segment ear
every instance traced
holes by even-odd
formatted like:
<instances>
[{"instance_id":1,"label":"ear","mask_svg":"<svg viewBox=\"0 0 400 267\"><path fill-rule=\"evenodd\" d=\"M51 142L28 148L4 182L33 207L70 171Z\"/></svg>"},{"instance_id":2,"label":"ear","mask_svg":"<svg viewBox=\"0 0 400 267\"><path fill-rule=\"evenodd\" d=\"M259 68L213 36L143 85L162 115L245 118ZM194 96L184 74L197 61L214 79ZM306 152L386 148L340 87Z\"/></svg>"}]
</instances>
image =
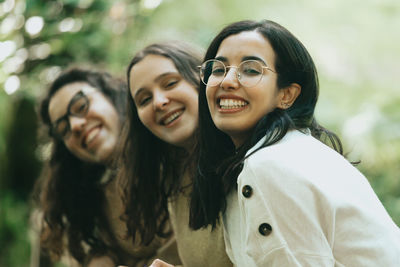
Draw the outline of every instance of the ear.
<instances>
[{"instance_id":1,"label":"ear","mask_svg":"<svg viewBox=\"0 0 400 267\"><path fill-rule=\"evenodd\" d=\"M281 109L287 109L291 107L301 92L301 87L298 83L293 83L287 87L282 89L279 91L279 95L277 107Z\"/></svg>"}]
</instances>

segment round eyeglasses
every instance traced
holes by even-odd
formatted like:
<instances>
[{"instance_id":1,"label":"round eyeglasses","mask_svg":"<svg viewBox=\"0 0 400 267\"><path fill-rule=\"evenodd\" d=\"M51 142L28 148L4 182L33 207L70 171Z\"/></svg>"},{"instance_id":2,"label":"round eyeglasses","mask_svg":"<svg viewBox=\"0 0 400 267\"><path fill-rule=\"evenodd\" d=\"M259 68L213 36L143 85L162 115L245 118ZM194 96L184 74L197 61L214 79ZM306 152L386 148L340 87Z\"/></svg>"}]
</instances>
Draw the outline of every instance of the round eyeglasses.
<instances>
[{"instance_id":1,"label":"round eyeglasses","mask_svg":"<svg viewBox=\"0 0 400 267\"><path fill-rule=\"evenodd\" d=\"M263 66L262 63L256 60L247 60L242 62L237 66L227 66L221 61L215 59L211 59L204 62L200 67L200 76L203 83L208 86L216 86L221 84L230 68L236 68L236 75L239 82L242 86L247 87L252 87L258 84L262 78L264 70L264 68L272 72L277 73L267 66Z\"/></svg>"},{"instance_id":2,"label":"round eyeglasses","mask_svg":"<svg viewBox=\"0 0 400 267\"><path fill-rule=\"evenodd\" d=\"M71 127L69 119L69 116L80 117L85 117L88 112L89 107L90 103L88 98L81 90L72 97L68 105L67 109L67 113L53 123L50 130L51 135L59 139L66 139L70 136L71 132Z\"/></svg>"}]
</instances>

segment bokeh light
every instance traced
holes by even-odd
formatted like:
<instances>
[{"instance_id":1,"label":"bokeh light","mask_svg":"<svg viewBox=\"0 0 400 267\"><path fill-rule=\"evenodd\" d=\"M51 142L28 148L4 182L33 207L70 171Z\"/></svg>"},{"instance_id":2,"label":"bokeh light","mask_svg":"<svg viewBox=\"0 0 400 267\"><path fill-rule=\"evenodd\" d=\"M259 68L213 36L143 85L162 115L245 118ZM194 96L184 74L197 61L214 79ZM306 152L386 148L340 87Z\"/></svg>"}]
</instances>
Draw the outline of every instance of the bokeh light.
<instances>
[{"instance_id":1,"label":"bokeh light","mask_svg":"<svg viewBox=\"0 0 400 267\"><path fill-rule=\"evenodd\" d=\"M38 16L35 16L31 17L27 20L25 25L25 29L29 35L34 36L38 35L41 31L42 30L44 25L44 21L42 17Z\"/></svg>"},{"instance_id":2,"label":"bokeh light","mask_svg":"<svg viewBox=\"0 0 400 267\"><path fill-rule=\"evenodd\" d=\"M76 19L69 17L64 19L59 23L59 27L58 28L60 32L77 32L82 28L83 24L83 23L81 19Z\"/></svg>"},{"instance_id":3,"label":"bokeh light","mask_svg":"<svg viewBox=\"0 0 400 267\"><path fill-rule=\"evenodd\" d=\"M13 54L17 47L15 42L10 40L6 40L8 41L0 42L0 62L4 61L6 58Z\"/></svg>"},{"instance_id":4,"label":"bokeh light","mask_svg":"<svg viewBox=\"0 0 400 267\"><path fill-rule=\"evenodd\" d=\"M154 9L158 7L162 2L162 0L144 0L143 5L145 8L150 9Z\"/></svg>"},{"instance_id":5,"label":"bokeh light","mask_svg":"<svg viewBox=\"0 0 400 267\"><path fill-rule=\"evenodd\" d=\"M10 11L14 8L15 4L15 1L13 0L7 0L3 2L2 5L3 12L5 13L12 12Z\"/></svg>"},{"instance_id":6,"label":"bokeh light","mask_svg":"<svg viewBox=\"0 0 400 267\"><path fill-rule=\"evenodd\" d=\"M50 55L51 51L51 47L49 44L45 43L39 43L41 44L34 45L29 48L29 59L33 60L44 59L48 57Z\"/></svg>"},{"instance_id":7,"label":"bokeh light","mask_svg":"<svg viewBox=\"0 0 400 267\"><path fill-rule=\"evenodd\" d=\"M8 77L4 85L4 89L7 94L10 95L16 92L20 87L20 80L18 76L17 75L13 75L9 77Z\"/></svg>"}]
</instances>

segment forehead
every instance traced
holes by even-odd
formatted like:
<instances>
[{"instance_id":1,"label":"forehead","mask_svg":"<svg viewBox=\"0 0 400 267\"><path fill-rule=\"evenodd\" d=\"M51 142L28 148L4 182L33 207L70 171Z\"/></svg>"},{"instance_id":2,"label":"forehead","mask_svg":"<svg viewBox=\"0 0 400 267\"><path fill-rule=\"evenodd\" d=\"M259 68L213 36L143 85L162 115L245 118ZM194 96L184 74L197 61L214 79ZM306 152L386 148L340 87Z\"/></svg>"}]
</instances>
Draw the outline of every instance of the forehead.
<instances>
[{"instance_id":1,"label":"forehead","mask_svg":"<svg viewBox=\"0 0 400 267\"><path fill-rule=\"evenodd\" d=\"M84 93L88 93L92 91L97 90L86 82L75 82L71 83L65 85L58 90L51 98L49 104L49 114L51 121L54 121L65 114L67 110L68 105L72 97L79 91L83 91Z\"/></svg>"},{"instance_id":2,"label":"forehead","mask_svg":"<svg viewBox=\"0 0 400 267\"><path fill-rule=\"evenodd\" d=\"M157 55L147 55L140 61L132 67L129 78L131 87L132 90L140 88L148 83L154 82L156 78L165 73L172 72L178 72L172 60L163 56Z\"/></svg>"},{"instance_id":3,"label":"forehead","mask_svg":"<svg viewBox=\"0 0 400 267\"><path fill-rule=\"evenodd\" d=\"M237 61L240 62L242 57L249 56L256 56L261 58L265 60L269 65L273 66L275 61L275 53L272 47L267 39L260 33L256 31L245 31L237 34L231 35L222 41L217 52L216 57L226 57L228 61L233 62Z\"/></svg>"}]
</instances>

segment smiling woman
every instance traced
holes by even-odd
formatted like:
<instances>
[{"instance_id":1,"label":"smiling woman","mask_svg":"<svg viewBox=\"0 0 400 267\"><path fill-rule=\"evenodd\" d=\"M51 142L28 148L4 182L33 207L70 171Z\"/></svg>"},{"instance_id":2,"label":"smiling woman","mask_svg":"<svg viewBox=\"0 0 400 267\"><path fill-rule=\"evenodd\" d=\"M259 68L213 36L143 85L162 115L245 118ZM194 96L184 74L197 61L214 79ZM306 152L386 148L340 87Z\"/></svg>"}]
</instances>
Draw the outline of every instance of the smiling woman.
<instances>
[{"instance_id":1,"label":"smiling woman","mask_svg":"<svg viewBox=\"0 0 400 267\"><path fill-rule=\"evenodd\" d=\"M100 162L104 163L108 160L116 145L120 130L120 122L117 111L114 107L110 100L99 91L85 82L74 82L66 85L59 89L50 100L48 108L52 126L51 131L54 136L63 140L67 148L76 156L82 160L95 163Z\"/></svg>"},{"instance_id":2,"label":"smiling woman","mask_svg":"<svg viewBox=\"0 0 400 267\"><path fill-rule=\"evenodd\" d=\"M142 123L156 136L171 144L178 146L187 146L188 151L193 144L192 137L193 133L197 127L197 105L192 104L197 102L197 90L179 74L171 60L162 56L156 55L149 55L133 67L130 74L130 91L138 111L138 115ZM152 69L152 71L147 70Z\"/></svg>"},{"instance_id":3,"label":"smiling woman","mask_svg":"<svg viewBox=\"0 0 400 267\"><path fill-rule=\"evenodd\" d=\"M142 266L156 256L168 260L176 260L177 256L173 249L161 248L171 253L167 256L156 252L170 239L157 238L145 248L125 237L126 227L120 217L123 211L122 202L115 178L115 169L112 160L120 133L120 129L125 115L125 107L127 92L125 83L112 77L107 73L76 69L72 69L63 73L53 82L41 104L40 113L43 121L49 129L49 133L52 138L53 149L50 160L37 187L40 195L38 208L43 214L41 229L41 249L49 254L54 261L72 257L78 264L91 267L102 266L113 267L118 264L127 264L131 266Z\"/></svg>"},{"instance_id":4,"label":"smiling woman","mask_svg":"<svg viewBox=\"0 0 400 267\"><path fill-rule=\"evenodd\" d=\"M143 244L147 244L158 236L166 234L166 224L168 217L171 222L181 261L185 267L210 266L223 267L232 265L226 255L222 233L222 228L218 227L212 231L211 227L197 231L193 231L188 227L189 211L189 196L192 191L192 181L195 167L193 153L196 149L196 133L198 125L198 112L197 103L199 79L198 70L200 63L200 57L197 51L183 44L164 43L151 45L138 52L132 60L127 72L127 77L129 82L128 121L122 135L121 182L124 189L127 223L129 234L136 240L139 235ZM153 266L168 266L159 261L155 261Z\"/></svg>"},{"instance_id":5,"label":"smiling woman","mask_svg":"<svg viewBox=\"0 0 400 267\"><path fill-rule=\"evenodd\" d=\"M222 219L226 248L231 261L238 266L400 266L400 232L382 205L364 176L344 158L340 138L317 123L314 114L319 89L317 72L312 58L301 42L289 31L277 23L265 20L260 22L250 21L240 21L227 26L212 41L207 51L201 70L202 82L199 94L199 162L191 201L190 224L193 229L215 225Z\"/></svg>"}]
</instances>

